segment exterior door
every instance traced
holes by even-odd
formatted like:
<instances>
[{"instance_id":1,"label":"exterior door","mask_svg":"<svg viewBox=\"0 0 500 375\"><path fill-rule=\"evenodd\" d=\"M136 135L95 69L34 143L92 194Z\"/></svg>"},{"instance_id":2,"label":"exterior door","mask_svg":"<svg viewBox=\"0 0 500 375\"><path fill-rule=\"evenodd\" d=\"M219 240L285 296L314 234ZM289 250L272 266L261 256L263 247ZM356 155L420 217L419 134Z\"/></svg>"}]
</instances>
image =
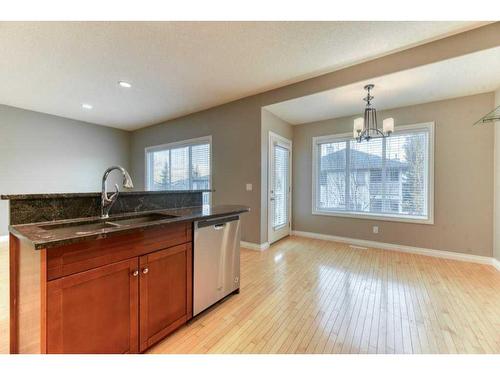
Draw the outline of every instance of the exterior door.
<instances>
[{"instance_id":1,"label":"exterior door","mask_svg":"<svg viewBox=\"0 0 500 375\"><path fill-rule=\"evenodd\" d=\"M192 317L192 246L190 242L140 257L140 350L143 351L183 324Z\"/></svg>"},{"instance_id":2,"label":"exterior door","mask_svg":"<svg viewBox=\"0 0 500 375\"><path fill-rule=\"evenodd\" d=\"M268 241L272 243L290 234L291 226L291 160L292 141L271 132L269 134L269 171L268 184L269 188L268 193Z\"/></svg>"},{"instance_id":3,"label":"exterior door","mask_svg":"<svg viewBox=\"0 0 500 375\"><path fill-rule=\"evenodd\" d=\"M138 289L139 285L138 258L131 259L89 270L48 282L47 287L47 353L56 353L81 354L88 353L138 353L138 304L139 298Z\"/></svg>"}]
</instances>

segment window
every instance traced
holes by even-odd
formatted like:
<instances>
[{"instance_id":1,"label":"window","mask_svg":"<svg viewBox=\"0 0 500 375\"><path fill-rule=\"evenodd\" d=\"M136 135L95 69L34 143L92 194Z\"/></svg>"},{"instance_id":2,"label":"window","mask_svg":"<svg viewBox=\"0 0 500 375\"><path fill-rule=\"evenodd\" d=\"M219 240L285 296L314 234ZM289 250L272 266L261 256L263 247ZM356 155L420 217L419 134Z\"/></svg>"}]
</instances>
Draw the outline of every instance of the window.
<instances>
[{"instance_id":1,"label":"window","mask_svg":"<svg viewBox=\"0 0 500 375\"><path fill-rule=\"evenodd\" d=\"M399 180L399 169L395 168L392 168L388 170L388 180L392 182L398 182Z\"/></svg>"},{"instance_id":2,"label":"window","mask_svg":"<svg viewBox=\"0 0 500 375\"><path fill-rule=\"evenodd\" d=\"M382 200L380 199L372 199L370 202L370 211L373 212L381 212L382 210Z\"/></svg>"},{"instance_id":3,"label":"window","mask_svg":"<svg viewBox=\"0 0 500 375\"><path fill-rule=\"evenodd\" d=\"M397 200L393 200L391 201L390 202L390 210L393 212L399 212L399 201Z\"/></svg>"},{"instance_id":4,"label":"window","mask_svg":"<svg viewBox=\"0 0 500 375\"><path fill-rule=\"evenodd\" d=\"M378 183L382 181L382 170L380 169L371 169L370 172L370 183Z\"/></svg>"},{"instance_id":5,"label":"window","mask_svg":"<svg viewBox=\"0 0 500 375\"><path fill-rule=\"evenodd\" d=\"M373 139L359 143L349 135L334 135L313 138L313 214L356 217L387 220L433 223L433 141L434 123L398 127L390 137Z\"/></svg>"},{"instance_id":6,"label":"window","mask_svg":"<svg viewBox=\"0 0 500 375\"><path fill-rule=\"evenodd\" d=\"M146 185L148 190L203 190L211 188L211 136L146 148ZM203 204L209 204L210 194L207 192L203 194Z\"/></svg>"}]
</instances>

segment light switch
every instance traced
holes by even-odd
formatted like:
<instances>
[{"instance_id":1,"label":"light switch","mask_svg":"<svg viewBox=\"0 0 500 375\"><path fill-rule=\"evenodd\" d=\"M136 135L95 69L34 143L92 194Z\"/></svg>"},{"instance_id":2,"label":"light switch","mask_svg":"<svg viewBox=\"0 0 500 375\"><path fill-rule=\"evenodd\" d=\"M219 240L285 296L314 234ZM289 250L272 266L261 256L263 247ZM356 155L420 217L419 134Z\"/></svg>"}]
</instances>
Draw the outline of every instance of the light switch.
<instances>
[{"instance_id":1,"label":"light switch","mask_svg":"<svg viewBox=\"0 0 500 375\"><path fill-rule=\"evenodd\" d=\"M373 226L373 232L374 234L378 234L379 232L379 227L377 226Z\"/></svg>"},{"instance_id":2,"label":"light switch","mask_svg":"<svg viewBox=\"0 0 500 375\"><path fill-rule=\"evenodd\" d=\"M253 189L253 188L252 184L248 183L246 185L246 191L252 191Z\"/></svg>"}]
</instances>

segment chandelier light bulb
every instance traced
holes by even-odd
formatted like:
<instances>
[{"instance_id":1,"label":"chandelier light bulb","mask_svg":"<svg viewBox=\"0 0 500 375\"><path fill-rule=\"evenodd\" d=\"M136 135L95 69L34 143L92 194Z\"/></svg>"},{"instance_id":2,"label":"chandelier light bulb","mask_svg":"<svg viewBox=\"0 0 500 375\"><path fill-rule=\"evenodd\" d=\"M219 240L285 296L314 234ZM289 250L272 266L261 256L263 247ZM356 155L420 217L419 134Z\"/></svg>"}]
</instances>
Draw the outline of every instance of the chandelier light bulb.
<instances>
[{"instance_id":1,"label":"chandelier light bulb","mask_svg":"<svg viewBox=\"0 0 500 375\"><path fill-rule=\"evenodd\" d=\"M360 117L355 119L354 120L354 125L353 132L354 138L355 138L359 137L364 127L364 118Z\"/></svg>"},{"instance_id":2,"label":"chandelier light bulb","mask_svg":"<svg viewBox=\"0 0 500 375\"><path fill-rule=\"evenodd\" d=\"M391 134L393 131L394 133L394 119L392 118L388 118L383 120L383 132L389 134Z\"/></svg>"}]
</instances>

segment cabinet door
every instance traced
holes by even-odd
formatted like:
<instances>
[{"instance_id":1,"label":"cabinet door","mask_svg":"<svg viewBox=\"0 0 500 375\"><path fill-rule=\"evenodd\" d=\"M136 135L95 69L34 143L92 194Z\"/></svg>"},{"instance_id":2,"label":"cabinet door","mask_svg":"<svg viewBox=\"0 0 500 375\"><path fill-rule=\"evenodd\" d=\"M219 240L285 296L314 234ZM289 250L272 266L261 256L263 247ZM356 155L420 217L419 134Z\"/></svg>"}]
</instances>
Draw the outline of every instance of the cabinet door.
<instances>
[{"instance_id":1,"label":"cabinet door","mask_svg":"<svg viewBox=\"0 0 500 375\"><path fill-rule=\"evenodd\" d=\"M182 245L159 251L140 257L140 350L143 351L186 322L192 315L192 246L190 242Z\"/></svg>"},{"instance_id":2,"label":"cabinet door","mask_svg":"<svg viewBox=\"0 0 500 375\"><path fill-rule=\"evenodd\" d=\"M47 353L134 353L138 351L138 279L138 257L50 281L47 286Z\"/></svg>"}]
</instances>

